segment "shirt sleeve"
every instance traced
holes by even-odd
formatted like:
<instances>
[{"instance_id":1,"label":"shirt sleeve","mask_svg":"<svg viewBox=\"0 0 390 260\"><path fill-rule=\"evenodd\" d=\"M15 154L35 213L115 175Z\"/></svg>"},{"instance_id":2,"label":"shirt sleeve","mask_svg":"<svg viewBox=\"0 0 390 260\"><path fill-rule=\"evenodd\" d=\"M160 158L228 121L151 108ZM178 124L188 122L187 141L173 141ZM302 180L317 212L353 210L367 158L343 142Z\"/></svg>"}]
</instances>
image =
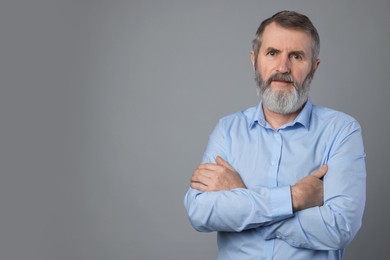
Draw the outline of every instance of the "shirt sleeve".
<instances>
[{"instance_id":1,"label":"shirt sleeve","mask_svg":"<svg viewBox=\"0 0 390 260\"><path fill-rule=\"evenodd\" d=\"M275 221L279 221L293 216L290 186L272 188L262 187L255 190L243 189L234 189L229 191L207 192L203 192L190 188L186 193L184 202L188 217L192 225L196 230L204 232L217 231L233 231L237 232L248 229L270 224ZM201 163L215 163L215 157L219 155L224 158L229 158L226 154L226 148L225 129L221 120L210 136L208 144Z\"/></svg>"},{"instance_id":2,"label":"shirt sleeve","mask_svg":"<svg viewBox=\"0 0 390 260\"><path fill-rule=\"evenodd\" d=\"M328 171L324 179L324 205L320 207L315 207L296 212L292 218L275 223L264 228L267 239L281 239L292 246L320 250L336 250L344 247L351 242L361 225L366 196L366 179L365 156L360 126L357 122L353 122L343 129L336 139L327 159Z\"/></svg>"}]
</instances>

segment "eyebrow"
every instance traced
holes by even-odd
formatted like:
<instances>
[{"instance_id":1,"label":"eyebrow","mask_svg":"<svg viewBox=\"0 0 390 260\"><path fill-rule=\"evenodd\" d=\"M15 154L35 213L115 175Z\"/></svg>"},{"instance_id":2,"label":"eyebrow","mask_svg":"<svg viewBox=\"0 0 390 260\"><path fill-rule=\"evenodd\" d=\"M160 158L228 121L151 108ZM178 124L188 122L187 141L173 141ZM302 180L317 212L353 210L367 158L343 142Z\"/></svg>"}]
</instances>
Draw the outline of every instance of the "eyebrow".
<instances>
[{"instance_id":1,"label":"eyebrow","mask_svg":"<svg viewBox=\"0 0 390 260\"><path fill-rule=\"evenodd\" d=\"M301 50L297 50L289 52L289 55L293 55L295 54L299 55L303 57L306 57L305 52ZM265 50L267 54L268 52L272 51L278 53L282 52L278 49L271 47L269 47Z\"/></svg>"},{"instance_id":2,"label":"eyebrow","mask_svg":"<svg viewBox=\"0 0 390 260\"><path fill-rule=\"evenodd\" d=\"M278 53L281 51L272 47L268 47L266 50L266 53L269 53L267 52L273 51Z\"/></svg>"},{"instance_id":3,"label":"eyebrow","mask_svg":"<svg viewBox=\"0 0 390 260\"><path fill-rule=\"evenodd\" d=\"M299 56L305 57L305 52L303 51L292 51L288 54L290 55L295 54L301 55Z\"/></svg>"}]
</instances>

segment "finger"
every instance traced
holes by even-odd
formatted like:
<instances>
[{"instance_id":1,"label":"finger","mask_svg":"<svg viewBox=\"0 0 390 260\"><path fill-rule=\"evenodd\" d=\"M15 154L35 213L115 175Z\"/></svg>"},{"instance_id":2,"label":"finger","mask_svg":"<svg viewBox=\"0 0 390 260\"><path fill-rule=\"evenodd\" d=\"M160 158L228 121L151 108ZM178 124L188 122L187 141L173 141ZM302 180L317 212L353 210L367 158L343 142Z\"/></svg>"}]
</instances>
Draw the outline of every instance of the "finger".
<instances>
[{"instance_id":1,"label":"finger","mask_svg":"<svg viewBox=\"0 0 390 260\"><path fill-rule=\"evenodd\" d=\"M217 165L219 165L227 168L234 171L234 170L230 165L230 164L223 159L221 158L223 157L217 156L215 160L216 160Z\"/></svg>"},{"instance_id":2,"label":"finger","mask_svg":"<svg viewBox=\"0 0 390 260\"><path fill-rule=\"evenodd\" d=\"M193 173L192 175L195 176L195 175L202 176L212 177L217 173L220 171L216 170L211 170L204 168L197 168ZM221 168L223 167L218 167Z\"/></svg>"},{"instance_id":3,"label":"finger","mask_svg":"<svg viewBox=\"0 0 390 260\"><path fill-rule=\"evenodd\" d=\"M200 170L199 171L195 171L191 177L191 181L205 183L211 181L211 177L209 173L208 172L204 172Z\"/></svg>"},{"instance_id":4,"label":"finger","mask_svg":"<svg viewBox=\"0 0 390 260\"><path fill-rule=\"evenodd\" d=\"M205 164L200 164L198 167L198 169L205 169L214 171L220 168L220 166L216 164L208 163L203 163Z\"/></svg>"},{"instance_id":5,"label":"finger","mask_svg":"<svg viewBox=\"0 0 390 260\"><path fill-rule=\"evenodd\" d=\"M190 185L191 188L204 192L208 191L208 187L202 183L198 182L191 182Z\"/></svg>"},{"instance_id":6,"label":"finger","mask_svg":"<svg viewBox=\"0 0 390 260\"><path fill-rule=\"evenodd\" d=\"M320 169L317 170L311 175L320 179L325 176L326 172L327 174L328 169L327 165L323 165Z\"/></svg>"}]
</instances>

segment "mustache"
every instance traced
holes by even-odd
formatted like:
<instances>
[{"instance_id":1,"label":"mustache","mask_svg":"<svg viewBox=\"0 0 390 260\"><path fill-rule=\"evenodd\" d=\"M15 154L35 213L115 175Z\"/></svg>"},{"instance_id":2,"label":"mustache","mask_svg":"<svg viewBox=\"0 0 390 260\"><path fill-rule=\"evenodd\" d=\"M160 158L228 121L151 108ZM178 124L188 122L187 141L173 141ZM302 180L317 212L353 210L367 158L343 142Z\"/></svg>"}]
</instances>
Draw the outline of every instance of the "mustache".
<instances>
[{"instance_id":1,"label":"mustache","mask_svg":"<svg viewBox=\"0 0 390 260\"><path fill-rule=\"evenodd\" d=\"M268 79L266 83L267 87L268 86L270 85L272 81L276 80L280 80L285 81L290 83L294 83L294 80L290 74L274 73L276 74L271 75Z\"/></svg>"}]
</instances>

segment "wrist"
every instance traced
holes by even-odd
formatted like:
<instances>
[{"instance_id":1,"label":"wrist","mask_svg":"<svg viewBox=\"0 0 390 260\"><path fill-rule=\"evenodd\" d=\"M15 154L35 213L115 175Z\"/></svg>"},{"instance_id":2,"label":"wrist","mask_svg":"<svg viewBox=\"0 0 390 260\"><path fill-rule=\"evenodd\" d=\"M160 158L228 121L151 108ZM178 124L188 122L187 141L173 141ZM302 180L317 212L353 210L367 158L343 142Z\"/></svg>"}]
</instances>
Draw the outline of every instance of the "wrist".
<instances>
[{"instance_id":1,"label":"wrist","mask_svg":"<svg viewBox=\"0 0 390 260\"><path fill-rule=\"evenodd\" d=\"M297 190L296 189L295 185L293 186L291 186L291 192L292 208L293 212L299 211L300 210L299 199L299 194Z\"/></svg>"}]
</instances>

